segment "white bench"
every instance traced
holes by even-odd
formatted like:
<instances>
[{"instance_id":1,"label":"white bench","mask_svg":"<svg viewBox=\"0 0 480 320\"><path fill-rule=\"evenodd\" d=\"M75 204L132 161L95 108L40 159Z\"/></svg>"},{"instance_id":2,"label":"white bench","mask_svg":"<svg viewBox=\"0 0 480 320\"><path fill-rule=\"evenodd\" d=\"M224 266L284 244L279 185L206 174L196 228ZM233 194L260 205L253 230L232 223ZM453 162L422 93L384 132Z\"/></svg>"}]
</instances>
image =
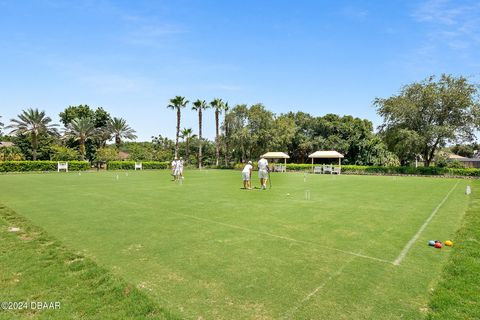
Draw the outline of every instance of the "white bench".
<instances>
[{"instance_id":1,"label":"white bench","mask_svg":"<svg viewBox=\"0 0 480 320\"><path fill-rule=\"evenodd\" d=\"M68 162L57 162L57 172L60 172L60 170L66 170L64 171L68 172Z\"/></svg>"},{"instance_id":2,"label":"white bench","mask_svg":"<svg viewBox=\"0 0 480 320\"><path fill-rule=\"evenodd\" d=\"M323 168L323 173L330 173L331 175L332 171L332 166L330 165L324 165Z\"/></svg>"},{"instance_id":3,"label":"white bench","mask_svg":"<svg viewBox=\"0 0 480 320\"><path fill-rule=\"evenodd\" d=\"M277 172L286 172L286 167L283 165L274 165L274 170L272 171Z\"/></svg>"},{"instance_id":4,"label":"white bench","mask_svg":"<svg viewBox=\"0 0 480 320\"><path fill-rule=\"evenodd\" d=\"M318 166L315 166L313 170L314 175L316 173L320 173L321 175L322 171L322 167Z\"/></svg>"},{"instance_id":5,"label":"white bench","mask_svg":"<svg viewBox=\"0 0 480 320\"><path fill-rule=\"evenodd\" d=\"M134 170L140 169L138 170L143 170L142 164L141 162L139 163L135 162Z\"/></svg>"},{"instance_id":6,"label":"white bench","mask_svg":"<svg viewBox=\"0 0 480 320\"><path fill-rule=\"evenodd\" d=\"M333 169L331 173L334 174L338 174L338 176L341 172L341 168L339 167L333 167Z\"/></svg>"}]
</instances>

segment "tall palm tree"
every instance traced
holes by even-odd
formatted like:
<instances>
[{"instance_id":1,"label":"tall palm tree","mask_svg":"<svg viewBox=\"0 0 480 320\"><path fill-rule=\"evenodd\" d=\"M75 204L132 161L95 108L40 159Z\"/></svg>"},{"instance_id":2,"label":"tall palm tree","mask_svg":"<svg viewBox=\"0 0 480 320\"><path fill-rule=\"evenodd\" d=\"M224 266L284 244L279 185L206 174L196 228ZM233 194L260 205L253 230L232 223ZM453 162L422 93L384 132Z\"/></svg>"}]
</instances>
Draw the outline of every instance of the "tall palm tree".
<instances>
[{"instance_id":1,"label":"tall palm tree","mask_svg":"<svg viewBox=\"0 0 480 320\"><path fill-rule=\"evenodd\" d=\"M22 114L18 115L18 119L11 119L12 124L6 127L13 129L9 134L24 135L30 135L31 139L32 155L32 159L36 161L37 155L39 134L45 134L49 135L53 134L57 134L57 129L56 131L57 124L50 124L51 118L46 116L45 111L40 111L37 109L30 108L26 110L27 111L23 110Z\"/></svg>"},{"instance_id":2,"label":"tall palm tree","mask_svg":"<svg viewBox=\"0 0 480 320\"><path fill-rule=\"evenodd\" d=\"M181 132L181 138L185 141L186 147L186 162L188 162L189 156L189 143L191 138L196 137L196 135L192 135L193 131L191 128L184 128Z\"/></svg>"},{"instance_id":3,"label":"tall palm tree","mask_svg":"<svg viewBox=\"0 0 480 320\"><path fill-rule=\"evenodd\" d=\"M219 130L219 116L225 108L225 104L222 99L215 98L211 103L210 101L210 105L214 110L215 114L216 132L216 136L215 140L216 146L216 166L220 165L219 164L220 151Z\"/></svg>"},{"instance_id":4,"label":"tall palm tree","mask_svg":"<svg viewBox=\"0 0 480 320\"><path fill-rule=\"evenodd\" d=\"M86 117L88 118L76 118L71 121L65 128L64 137L68 139L71 138L75 141L79 141L79 148L81 160L85 160L85 144L87 139L93 138L96 133L97 129L95 127L95 123L93 119Z\"/></svg>"},{"instance_id":5,"label":"tall palm tree","mask_svg":"<svg viewBox=\"0 0 480 320\"><path fill-rule=\"evenodd\" d=\"M198 111L199 131L198 135L199 141L198 162L198 168L201 169L202 165L202 143L203 145L202 136L202 124L203 110L204 110L210 107L204 100L197 99L195 102L193 102L192 110Z\"/></svg>"},{"instance_id":6,"label":"tall palm tree","mask_svg":"<svg viewBox=\"0 0 480 320\"><path fill-rule=\"evenodd\" d=\"M225 136L224 142L225 144L225 155L224 153L225 166L228 166L229 158L229 154L228 149L229 151L229 145L230 129L228 124L226 120L227 120L227 111L229 110L229 106L227 101L224 106L224 126L223 124Z\"/></svg>"},{"instance_id":7,"label":"tall palm tree","mask_svg":"<svg viewBox=\"0 0 480 320\"><path fill-rule=\"evenodd\" d=\"M118 118L114 117L114 118L109 120L107 124L107 130L110 134L115 140L115 142L117 149L119 148L121 141L123 138L132 140L138 138L135 134L136 131L131 128L126 122L127 121L122 118Z\"/></svg>"},{"instance_id":8,"label":"tall palm tree","mask_svg":"<svg viewBox=\"0 0 480 320\"><path fill-rule=\"evenodd\" d=\"M174 97L176 98L170 99L170 103L172 103L167 106L167 108L178 111L177 112L177 122L176 131L175 152L175 158L179 157L178 156L178 141L180 133L181 110L181 109L186 107L189 102L189 101L184 98L186 97L178 96Z\"/></svg>"}]
</instances>

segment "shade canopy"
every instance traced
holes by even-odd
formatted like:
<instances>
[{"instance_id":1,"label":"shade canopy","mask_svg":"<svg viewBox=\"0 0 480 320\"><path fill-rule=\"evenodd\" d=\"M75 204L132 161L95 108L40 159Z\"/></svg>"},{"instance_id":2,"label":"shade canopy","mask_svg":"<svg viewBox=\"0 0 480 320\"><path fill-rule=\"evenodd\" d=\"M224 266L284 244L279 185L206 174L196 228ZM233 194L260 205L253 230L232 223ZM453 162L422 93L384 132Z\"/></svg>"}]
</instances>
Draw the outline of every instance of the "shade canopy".
<instances>
[{"instance_id":1,"label":"shade canopy","mask_svg":"<svg viewBox=\"0 0 480 320\"><path fill-rule=\"evenodd\" d=\"M289 159L290 157L286 153L280 152L268 152L263 155L260 157L271 159Z\"/></svg>"},{"instance_id":2,"label":"shade canopy","mask_svg":"<svg viewBox=\"0 0 480 320\"><path fill-rule=\"evenodd\" d=\"M309 155L308 157L313 159L314 158L344 158L344 155L336 151L331 150L329 151L317 151Z\"/></svg>"}]
</instances>

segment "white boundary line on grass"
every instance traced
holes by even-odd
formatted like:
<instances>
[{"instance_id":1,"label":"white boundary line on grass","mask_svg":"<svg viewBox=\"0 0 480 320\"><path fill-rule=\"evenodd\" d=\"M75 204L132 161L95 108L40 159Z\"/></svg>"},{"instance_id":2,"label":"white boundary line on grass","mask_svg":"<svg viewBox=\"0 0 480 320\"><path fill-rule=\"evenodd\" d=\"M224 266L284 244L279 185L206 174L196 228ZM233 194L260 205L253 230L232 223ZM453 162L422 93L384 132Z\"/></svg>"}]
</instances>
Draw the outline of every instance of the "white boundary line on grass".
<instances>
[{"instance_id":1,"label":"white boundary line on grass","mask_svg":"<svg viewBox=\"0 0 480 320\"><path fill-rule=\"evenodd\" d=\"M338 277L343 271L356 257L357 256L353 256L343 265L335 272L332 274L326 279L303 299L293 307L287 311L281 319L290 319L293 314L306 302L309 300L320 290L329 282L334 278Z\"/></svg>"},{"instance_id":2,"label":"white boundary line on grass","mask_svg":"<svg viewBox=\"0 0 480 320\"><path fill-rule=\"evenodd\" d=\"M452 193L459 183L458 181L450 190L443 199L437 206L416 233L409 241L405 246L393 263L393 264L398 266L403 260L406 256L413 245L418 239L421 234L431 221L436 214L440 208L446 201L450 195Z\"/></svg>"},{"instance_id":3,"label":"white boundary line on grass","mask_svg":"<svg viewBox=\"0 0 480 320\"><path fill-rule=\"evenodd\" d=\"M343 250L331 247L318 244L314 242L305 241L269 233L243 227L226 223L220 222L213 220L189 215L181 214L176 215L183 216L189 218L207 222L221 225L250 232L268 236L281 239L288 241L306 244L314 245L328 250L335 251L354 256L390 264L393 262L386 260L357 253Z\"/></svg>"}]
</instances>

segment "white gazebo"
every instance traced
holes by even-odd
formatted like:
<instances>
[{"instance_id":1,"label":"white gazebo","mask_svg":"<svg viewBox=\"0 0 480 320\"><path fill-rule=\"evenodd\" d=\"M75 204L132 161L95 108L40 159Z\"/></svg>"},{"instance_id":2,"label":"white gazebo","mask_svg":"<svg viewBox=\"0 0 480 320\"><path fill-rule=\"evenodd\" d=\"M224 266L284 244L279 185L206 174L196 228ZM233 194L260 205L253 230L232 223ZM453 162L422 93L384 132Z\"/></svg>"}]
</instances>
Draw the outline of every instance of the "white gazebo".
<instances>
[{"instance_id":1,"label":"white gazebo","mask_svg":"<svg viewBox=\"0 0 480 320\"><path fill-rule=\"evenodd\" d=\"M314 165L314 159L319 158L323 158L334 159L338 158L338 165L339 167L337 172L336 172L330 168L330 173L335 172L333 173L338 173L340 172L341 164L341 159L344 158L344 155L338 152L333 150L328 150L330 151L317 151L309 155L308 157L312 159L312 168L313 172L315 172Z\"/></svg>"},{"instance_id":2,"label":"white gazebo","mask_svg":"<svg viewBox=\"0 0 480 320\"><path fill-rule=\"evenodd\" d=\"M274 170L283 172L284 170L286 173L286 160L290 158L288 154L281 152L268 152L260 156L266 159L284 159L284 166L278 170ZM276 167L275 169L277 169Z\"/></svg>"}]
</instances>

